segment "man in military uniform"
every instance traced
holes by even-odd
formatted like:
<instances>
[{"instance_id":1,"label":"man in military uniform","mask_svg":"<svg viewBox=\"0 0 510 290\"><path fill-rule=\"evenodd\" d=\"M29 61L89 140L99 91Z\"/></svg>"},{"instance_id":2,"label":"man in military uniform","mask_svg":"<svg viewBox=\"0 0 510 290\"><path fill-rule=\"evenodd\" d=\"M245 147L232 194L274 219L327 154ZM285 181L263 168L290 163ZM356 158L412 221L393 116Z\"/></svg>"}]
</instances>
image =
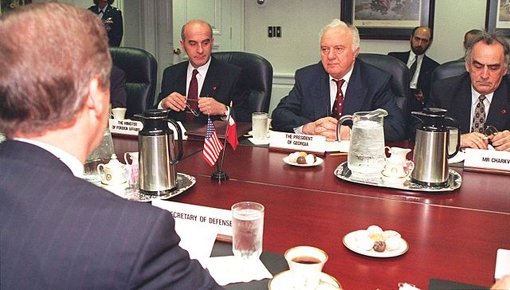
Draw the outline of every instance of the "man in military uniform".
<instances>
[{"instance_id":1,"label":"man in military uniform","mask_svg":"<svg viewBox=\"0 0 510 290\"><path fill-rule=\"evenodd\" d=\"M89 7L89 10L100 16L103 22L108 33L110 47L119 47L123 36L123 23L122 14L120 10L115 7L110 6L115 0L94 0L94 6Z\"/></svg>"}]
</instances>

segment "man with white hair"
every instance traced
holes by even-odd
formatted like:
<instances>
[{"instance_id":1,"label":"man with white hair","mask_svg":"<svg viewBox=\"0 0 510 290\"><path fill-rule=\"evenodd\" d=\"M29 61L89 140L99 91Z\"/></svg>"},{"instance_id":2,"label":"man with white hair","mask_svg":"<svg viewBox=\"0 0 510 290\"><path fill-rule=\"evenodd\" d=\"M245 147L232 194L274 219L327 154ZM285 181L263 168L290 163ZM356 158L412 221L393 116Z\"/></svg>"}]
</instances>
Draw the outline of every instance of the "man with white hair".
<instances>
[{"instance_id":1,"label":"man with white hair","mask_svg":"<svg viewBox=\"0 0 510 290\"><path fill-rule=\"evenodd\" d=\"M297 70L295 74L295 84L289 95L283 98L272 113L272 128L281 131L325 136L328 141L336 140L336 127L340 116L354 113L360 111L368 111L380 108L385 109L389 114L384 120L384 127L385 139L393 141L406 139L406 126L403 113L396 104L395 97L390 88L391 75L358 59L360 41L358 30L354 27L336 19L323 28L320 34L320 48L321 62ZM350 129L346 126L341 126L341 139L350 139Z\"/></svg>"}]
</instances>

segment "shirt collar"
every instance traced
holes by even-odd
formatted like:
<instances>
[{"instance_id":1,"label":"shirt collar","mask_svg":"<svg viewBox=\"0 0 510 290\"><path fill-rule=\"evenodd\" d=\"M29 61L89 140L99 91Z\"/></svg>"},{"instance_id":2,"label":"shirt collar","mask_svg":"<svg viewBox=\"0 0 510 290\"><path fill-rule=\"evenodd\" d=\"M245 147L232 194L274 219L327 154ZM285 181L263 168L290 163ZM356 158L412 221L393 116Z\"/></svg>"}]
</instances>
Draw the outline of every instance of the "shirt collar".
<instances>
[{"instance_id":1,"label":"shirt collar","mask_svg":"<svg viewBox=\"0 0 510 290\"><path fill-rule=\"evenodd\" d=\"M22 138L14 138L14 140L31 144L41 148L47 151L55 156L63 162L72 172L74 176L79 177L83 176L84 168L83 164L73 155L57 147L50 145L46 143L30 139Z\"/></svg>"},{"instance_id":2,"label":"shirt collar","mask_svg":"<svg viewBox=\"0 0 510 290\"><path fill-rule=\"evenodd\" d=\"M211 58L213 57L210 57L209 59L204 65L197 68L196 69L197 69L200 76L205 76L207 72L211 62ZM191 62L188 62L187 74L190 76L195 68L192 66Z\"/></svg>"},{"instance_id":3,"label":"shirt collar","mask_svg":"<svg viewBox=\"0 0 510 290\"><path fill-rule=\"evenodd\" d=\"M344 85L347 85L349 81L352 74L354 65L353 65L349 71L344 75L344 77L340 78L344 80ZM329 77L330 82L335 79L336 78L334 78L330 75L328 75Z\"/></svg>"},{"instance_id":4,"label":"shirt collar","mask_svg":"<svg viewBox=\"0 0 510 290\"><path fill-rule=\"evenodd\" d=\"M472 95L472 106L476 105L478 101L479 97L481 94L476 91L472 85L471 89ZM486 100L487 102L488 100L489 105L491 104L493 96L494 96L494 92L487 94L485 94Z\"/></svg>"}]
</instances>

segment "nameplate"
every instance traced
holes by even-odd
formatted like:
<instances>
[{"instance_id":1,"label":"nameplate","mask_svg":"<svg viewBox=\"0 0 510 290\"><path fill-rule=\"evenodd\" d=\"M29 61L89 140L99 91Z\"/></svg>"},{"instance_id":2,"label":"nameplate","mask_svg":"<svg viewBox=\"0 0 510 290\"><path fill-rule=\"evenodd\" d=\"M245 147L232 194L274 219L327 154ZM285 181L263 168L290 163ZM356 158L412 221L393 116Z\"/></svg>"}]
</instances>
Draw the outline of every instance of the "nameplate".
<instances>
[{"instance_id":1,"label":"nameplate","mask_svg":"<svg viewBox=\"0 0 510 290\"><path fill-rule=\"evenodd\" d=\"M470 169L483 169L497 171L510 172L510 152L491 150L486 150L465 148L465 154L464 167L469 170Z\"/></svg>"},{"instance_id":2,"label":"nameplate","mask_svg":"<svg viewBox=\"0 0 510 290\"><path fill-rule=\"evenodd\" d=\"M141 122L133 120L126 119L122 120L114 119L109 119L109 128L111 133L137 136L139 131L142 129L143 125Z\"/></svg>"},{"instance_id":3,"label":"nameplate","mask_svg":"<svg viewBox=\"0 0 510 290\"><path fill-rule=\"evenodd\" d=\"M170 212L176 221L180 219L196 223L213 227L217 229L218 234L226 236L232 236L232 222L231 211L222 209L201 206L169 201L156 200L152 201L152 205L166 210Z\"/></svg>"},{"instance_id":4,"label":"nameplate","mask_svg":"<svg viewBox=\"0 0 510 290\"><path fill-rule=\"evenodd\" d=\"M326 148L326 139L324 136L312 135L299 134L289 133L270 131L270 143L269 147L273 149L282 149L292 151L299 151L312 152L321 154L325 154Z\"/></svg>"}]
</instances>

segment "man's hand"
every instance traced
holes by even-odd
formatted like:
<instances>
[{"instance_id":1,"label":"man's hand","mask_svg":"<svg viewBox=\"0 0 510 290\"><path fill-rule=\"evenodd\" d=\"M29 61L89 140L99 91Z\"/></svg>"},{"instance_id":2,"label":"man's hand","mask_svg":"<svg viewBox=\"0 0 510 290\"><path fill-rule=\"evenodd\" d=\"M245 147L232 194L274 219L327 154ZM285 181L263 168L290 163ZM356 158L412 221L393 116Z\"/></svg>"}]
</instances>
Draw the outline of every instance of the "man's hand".
<instances>
[{"instance_id":1,"label":"man's hand","mask_svg":"<svg viewBox=\"0 0 510 290\"><path fill-rule=\"evenodd\" d=\"M461 142L460 147L463 148L486 149L488 149L488 138L483 134L476 132L472 132L470 133L462 134L460 140Z\"/></svg>"},{"instance_id":2,"label":"man's hand","mask_svg":"<svg viewBox=\"0 0 510 290\"><path fill-rule=\"evenodd\" d=\"M505 131L499 132L489 136L489 140L491 141L492 145L496 150L501 151L510 151L510 131L506 130Z\"/></svg>"},{"instance_id":3,"label":"man's hand","mask_svg":"<svg viewBox=\"0 0 510 290\"><path fill-rule=\"evenodd\" d=\"M198 100L198 107L201 112L206 115L225 115L227 111L226 105L222 103L219 102L213 98L209 97L200 97Z\"/></svg>"},{"instance_id":4,"label":"man's hand","mask_svg":"<svg viewBox=\"0 0 510 290\"><path fill-rule=\"evenodd\" d=\"M312 122L308 123L303 126L303 133L313 135L318 135L325 136L327 141L336 141L336 132L338 120L332 117L325 117ZM340 140L346 140L350 139L350 128L347 126L341 126L340 133Z\"/></svg>"},{"instance_id":5,"label":"man's hand","mask_svg":"<svg viewBox=\"0 0 510 290\"><path fill-rule=\"evenodd\" d=\"M162 108L167 109L171 109L171 110L179 112L180 111L184 111L186 108L186 97L177 92L172 92L171 94L164 98L161 102L161 104Z\"/></svg>"}]
</instances>

